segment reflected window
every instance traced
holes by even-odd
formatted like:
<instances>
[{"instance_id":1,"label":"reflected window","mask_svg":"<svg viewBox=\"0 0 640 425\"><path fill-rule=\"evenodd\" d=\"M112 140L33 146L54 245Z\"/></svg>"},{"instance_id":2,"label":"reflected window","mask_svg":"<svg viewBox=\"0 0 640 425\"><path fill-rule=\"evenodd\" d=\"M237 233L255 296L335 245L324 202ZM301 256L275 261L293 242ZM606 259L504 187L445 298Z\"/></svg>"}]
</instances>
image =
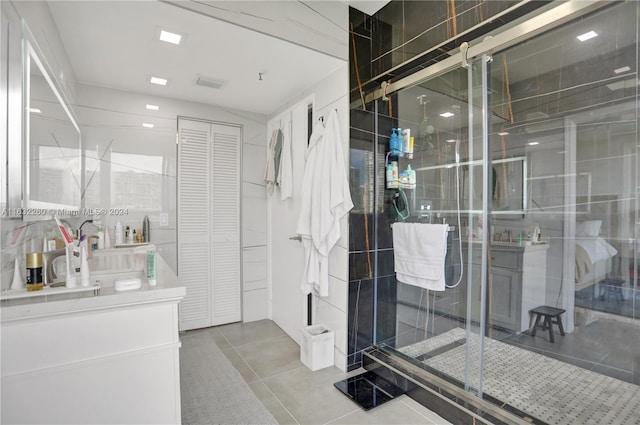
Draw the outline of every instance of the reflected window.
<instances>
[{"instance_id":1,"label":"reflected window","mask_svg":"<svg viewBox=\"0 0 640 425\"><path fill-rule=\"evenodd\" d=\"M111 152L111 188L112 194L111 199L112 207L148 210L153 211L160 211L162 206L163 156L158 156Z\"/></svg>"}]
</instances>

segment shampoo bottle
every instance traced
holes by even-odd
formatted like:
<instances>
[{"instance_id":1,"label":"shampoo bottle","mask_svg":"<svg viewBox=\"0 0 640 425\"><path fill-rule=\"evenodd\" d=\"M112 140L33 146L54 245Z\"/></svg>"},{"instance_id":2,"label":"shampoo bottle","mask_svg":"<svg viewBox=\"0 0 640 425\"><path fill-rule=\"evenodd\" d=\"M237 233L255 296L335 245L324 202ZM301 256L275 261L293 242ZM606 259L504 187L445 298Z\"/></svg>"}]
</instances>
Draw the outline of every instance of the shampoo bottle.
<instances>
[{"instance_id":1,"label":"shampoo bottle","mask_svg":"<svg viewBox=\"0 0 640 425\"><path fill-rule=\"evenodd\" d=\"M398 165L397 161L393 161L391 162L392 168L392 185L391 187L396 189L399 188L399 174Z\"/></svg>"},{"instance_id":2,"label":"shampoo bottle","mask_svg":"<svg viewBox=\"0 0 640 425\"><path fill-rule=\"evenodd\" d=\"M393 167L391 163L389 163L386 168L386 188L388 189L392 189L393 187L394 182Z\"/></svg>"}]
</instances>

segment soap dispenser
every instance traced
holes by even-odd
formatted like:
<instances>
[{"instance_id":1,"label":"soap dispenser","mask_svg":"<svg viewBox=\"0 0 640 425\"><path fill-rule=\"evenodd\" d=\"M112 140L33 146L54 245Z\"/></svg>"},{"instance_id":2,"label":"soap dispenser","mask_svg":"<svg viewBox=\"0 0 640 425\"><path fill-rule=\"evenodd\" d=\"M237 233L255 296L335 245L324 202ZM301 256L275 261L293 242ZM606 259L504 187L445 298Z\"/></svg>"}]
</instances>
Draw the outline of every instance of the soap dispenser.
<instances>
[{"instance_id":1,"label":"soap dispenser","mask_svg":"<svg viewBox=\"0 0 640 425\"><path fill-rule=\"evenodd\" d=\"M392 128L392 130L389 142L389 147L390 155L397 156L399 152L399 138L397 132L395 128Z\"/></svg>"},{"instance_id":2,"label":"soap dispenser","mask_svg":"<svg viewBox=\"0 0 640 425\"><path fill-rule=\"evenodd\" d=\"M407 167L406 171L408 175L408 182L411 189L415 189L417 181L416 178L416 174L415 170L412 169L410 164L408 164Z\"/></svg>"}]
</instances>

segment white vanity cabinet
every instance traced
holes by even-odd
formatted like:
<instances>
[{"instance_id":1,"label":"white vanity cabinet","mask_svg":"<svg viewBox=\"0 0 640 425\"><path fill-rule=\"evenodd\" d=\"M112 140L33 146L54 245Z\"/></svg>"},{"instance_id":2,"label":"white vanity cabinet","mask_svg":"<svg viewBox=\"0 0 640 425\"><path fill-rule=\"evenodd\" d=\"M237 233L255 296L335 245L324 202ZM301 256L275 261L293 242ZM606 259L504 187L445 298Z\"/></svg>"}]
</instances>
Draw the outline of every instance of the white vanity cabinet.
<instances>
[{"instance_id":1,"label":"white vanity cabinet","mask_svg":"<svg viewBox=\"0 0 640 425\"><path fill-rule=\"evenodd\" d=\"M185 290L163 262L159 262L157 286L151 288L145 280L140 289L117 293L112 287L104 287L98 296L90 292L71 294L66 297L42 297L38 300L16 299L2 300L1 358L2 366L1 423L87 424L91 423L164 424L181 422L178 320L178 304L185 294Z\"/></svg>"},{"instance_id":2,"label":"white vanity cabinet","mask_svg":"<svg viewBox=\"0 0 640 425\"><path fill-rule=\"evenodd\" d=\"M518 333L529 330L530 322L529 310L546 304L546 259L548 244L528 245L521 246L513 244L492 245L490 252L490 280L488 297L490 301L488 305L490 325ZM473 270L472 313L472 320L479 323L481 299L480 288L480 278L481 250L479 246L473 253ZM462 299L466 300L466 294L462 294Z\"/></svg>"}]
</instances>

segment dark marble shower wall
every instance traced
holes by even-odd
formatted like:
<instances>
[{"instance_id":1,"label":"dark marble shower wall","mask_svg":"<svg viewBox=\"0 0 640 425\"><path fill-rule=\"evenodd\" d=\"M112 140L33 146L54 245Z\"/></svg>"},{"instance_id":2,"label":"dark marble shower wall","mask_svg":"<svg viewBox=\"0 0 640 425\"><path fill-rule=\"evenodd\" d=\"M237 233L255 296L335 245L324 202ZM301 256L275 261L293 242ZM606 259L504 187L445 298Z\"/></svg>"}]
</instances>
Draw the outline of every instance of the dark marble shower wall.
<instances>
[{"instance_id":1,"label":"dark marble shower wall","mask_svg":"<svg viewBox=\"0 0 640 425\"><path fill-rule=\"evenodd\" d=\"M372 17L353 8L349 9L351 30L349 36L350 68L350 173L351 191L355 206L350 214L349 265L348 367L350 371L361 366L361 351L375 343L394 336L396 315L396 281L393 269L393 254L390 225L395 219L388 191L384 191L384 158L391 128L398 126L397 96L391 96L391 102L380 103L380 110L376 117L374 102L365 103L366 95L379 87L382 81L395 80L443 59L463 41L473 40L549 2L545 1L528 2L498 19L496 15L522 2L519 1L486 1L434 0L430 1L392 1Z\"/></svg>"}]
</instances>

